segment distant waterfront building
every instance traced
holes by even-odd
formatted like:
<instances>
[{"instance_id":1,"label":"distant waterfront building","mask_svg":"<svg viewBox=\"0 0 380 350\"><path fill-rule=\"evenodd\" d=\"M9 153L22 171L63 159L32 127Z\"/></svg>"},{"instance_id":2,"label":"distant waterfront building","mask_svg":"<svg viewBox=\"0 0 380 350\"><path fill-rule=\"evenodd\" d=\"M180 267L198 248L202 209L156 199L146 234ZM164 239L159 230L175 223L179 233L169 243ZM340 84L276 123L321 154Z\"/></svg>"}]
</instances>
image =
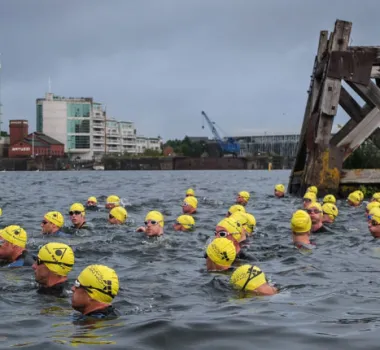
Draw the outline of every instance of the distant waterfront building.
<instances>
[{"instance_id":1,"label":"distant waterfront building","mask_svg":"<svg viewBox=\"0 0 380 350\"><path fill-rule=\"evenodd\" d=\"M247 136L233 136L240 143L241 151L241 156L251 156L263 154L274 154L282 156L291 158L296 156L297 149L300 137L300 134L294 133L285 133L281 134L280 133L276 134L266 134Z\"/></svg>"},{"instance_id":2,"label":"distant waterfront building","mask_svg":"<svg viewBox=\"0 0 380 350\"><path fill-rule=\"evenodd\" d=\"M133 122L127 121L118 121L115 119L107 116L101 104L93 101L93 98L87 97L65 97L57 96L52 93L47 93L44 99L36 99L37 115L37 131L45 133L58 140L64 144L65 150L71 158L90 159L99 159L105 154L113 153L120 154L128 153L133 154L143 153L141 149L157 149L156 140L160 148L160 140L141 137L136 137L136 129Z\"/></svg>"},{"instance_id":3,"label":"distant waterfront building","mask_svg":"<svg viewBox=\"0 0 380 350\"><path fill-rule=\"evenodd\" d=\"M151 149L149 150L160 151L161 149L162 139L158 137L156 138L152 138L141 136L137 136L136 141L136 152L137 154L141 154L145 152L146 150Z\"/></svg>"}]
</instances>

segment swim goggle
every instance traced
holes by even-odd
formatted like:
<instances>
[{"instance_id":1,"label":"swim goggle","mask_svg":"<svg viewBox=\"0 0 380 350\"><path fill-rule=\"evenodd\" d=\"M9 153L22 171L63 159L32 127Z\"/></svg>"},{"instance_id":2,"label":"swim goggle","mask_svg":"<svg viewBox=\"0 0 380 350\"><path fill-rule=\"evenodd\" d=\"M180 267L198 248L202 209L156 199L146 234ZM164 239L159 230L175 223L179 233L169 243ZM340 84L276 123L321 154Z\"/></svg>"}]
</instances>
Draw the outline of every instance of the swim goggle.
<instances>
[{"instance_id":1,"label":"swim goggle","mask_svg":"<svg viewBox=\"0 0 380 350\"><path fill-rule=\"evenodd\" d=\"M73 265L74 264L69 264L61 262L51 261L49 261L43 260L38 257L35 258L36 263L38 266L42 264L50 264L61 265L69 267L72 267Z\"/></svg>"},{"instance_id":2,"label":"swim goggle","mask_svg":"<svg viewBox=\"0 0 380 350\"><path fill-rule=\"evenodd\" d=\"M313 214L317 214L321 213L321 211L317 209L308 209L306 210L308 214L315 213Z\"/></svg>"},{"instance_id":3,"label":"swim goggle","mask_svg":"<svg viewBox=\"0 0 380 350\"><path fill-rule=\"evenodd\" d=\"M244 291L249 282L258 276L263 273L262 271L254 270L254 266L251 266L248 271L248 277L246 281L241 290Z\"/></svg>"},{"instance_id":4,"label":"swim goggle","mask_svg":"<svg viewBox=\"0 0 380 350\"><path fill-rule=\"evenodd\" d=\"M147 225L150 223L153 225L155 225L159 223L161 221L152 220L151 220L144 221L144 224Z\"/></svg>"},{"instance_id":5,"label":"swim goggle","mask_svg":"<svg viewBox=\"0 0 380 350\"><path fill-rule=\"evenodd\" d=\"M91 289L94 290L96 290L106 295L112 297L110 298L114 298L114 296L113 294L102 289L91 286L85 286L81 284L78 280L75 280L74 283L74 287L77 288L82 288L89 292L90 293L92 293Z\"/></svg>"},{"instance_id":6,"label":"swim goggle","mask_svg":"<svg viewBox=\"0 0 380 350\"><path fill-rule=\"evenodd\" d=\"M380 223L372 219L371 221L371 225L374 226L376 226L380 225Z\"/></svg>"},{"instance_id":7,"label":"swim goggle","mask_svg":"<svg viewBox=\"0 0 380 350\"><path fill-rule=\"evenodd\" d=\"M69 214L71 216L75 215L79 215L83 213L80 211L70 211Z\"/></svg>"},{"instance_id":8,"label":"swim goggle","mask_svg":"<svg viewBox=\"0 0 380 350\"><path fill-rule=\"evenodd\" d=\"M215 236L218 235L221 237L228 237L226 236L230 235L230 233L226 231L221 231L217 232L219 231L214 231Z\"/></svg>"}]
</instances>

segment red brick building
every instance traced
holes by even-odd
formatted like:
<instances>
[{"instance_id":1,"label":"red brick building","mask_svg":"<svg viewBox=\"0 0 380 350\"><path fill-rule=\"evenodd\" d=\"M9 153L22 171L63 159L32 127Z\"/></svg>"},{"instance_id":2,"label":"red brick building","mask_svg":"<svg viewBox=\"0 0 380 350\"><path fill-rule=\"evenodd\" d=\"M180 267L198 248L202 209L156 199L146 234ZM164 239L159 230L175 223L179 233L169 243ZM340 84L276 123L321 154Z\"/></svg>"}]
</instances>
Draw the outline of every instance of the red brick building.
<instances>
[{"instance_id":1,"label":"red brick building","mask_svg":"<svg viewBox=\"0 0 380 350\"><path fill-rule=\"evenodd\" d=\"M28 135L15 143L10 145L8 154L10 158L22 157L39 156L47 156L60 157L64 156L64 145L58 141L42 133L38 132L33 133ZM10 132L12 139L12 128Z\"/></svg>"}]
</instances>

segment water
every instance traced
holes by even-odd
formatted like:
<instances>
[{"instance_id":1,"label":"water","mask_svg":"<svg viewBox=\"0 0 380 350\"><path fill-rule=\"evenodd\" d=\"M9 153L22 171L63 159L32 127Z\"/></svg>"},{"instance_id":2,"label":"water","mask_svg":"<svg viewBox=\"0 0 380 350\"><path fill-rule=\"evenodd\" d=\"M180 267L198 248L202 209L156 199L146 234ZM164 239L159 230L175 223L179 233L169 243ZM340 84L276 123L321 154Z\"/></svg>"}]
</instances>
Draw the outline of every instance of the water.
<instances>
[{"instance_id":1,"label":"water","mask_svg":"<svg viewBox=\"0 0 380 350\"><path fill-rule=\"evenodd\" d=\"M72 282L84 267L93 263L102 263L115 269L119 275L121 290L113 303L123 315L116 320L79 324L73 324L70 300L61 300L36 294L33 271L29 268L1 270L0 303L2 314L0 322L0 348L21 347L28 349L63 349L75 346L85 349L95 348L134 349L351 349L378 349L378 329L380 325L379 297L380 245L372 239L365 222L364 208L350 208L343 202L338 202L340 214L334 226L336 234L316 236L317 249L310 255L304 255L292 247L289 223L292 212L300 207L301 200L296 198L275 199L271 196L275 183L287 183L289 171L234 171L80 172L1 172L2 187L0 205L3 209L0 225L21 224L29 233L29 249L34 252L48 240L41 237L39 226L45 211L58 210L65 214L65 221L69 224L68 211L71 204L77 201L83 202L93 194L102 203L109 194L118 194L127 204L129 226L111 227L106 222L107 212L88 212L87 217L96 227L91 235L78 236L66 241L75 249L76 265L68 277ZM257 265L264 270L268 278L282 289L280 294L270 297L242 299L230 288L228 275L206 273L203 252L216 224L224 216L239 190L248 190L252 195L247 210L255 215L258 225L257 232L247 251L259 261ZM199 212L196 216L197 229L194 233L175 232L170 228L177 216L181 214L181 204L187 187L193 187L199 200ZM133 230L142 223L147 212L154 209L162 211L166 217L164 238L158 240L146 238Z\"/></svg>"}]
</instances>

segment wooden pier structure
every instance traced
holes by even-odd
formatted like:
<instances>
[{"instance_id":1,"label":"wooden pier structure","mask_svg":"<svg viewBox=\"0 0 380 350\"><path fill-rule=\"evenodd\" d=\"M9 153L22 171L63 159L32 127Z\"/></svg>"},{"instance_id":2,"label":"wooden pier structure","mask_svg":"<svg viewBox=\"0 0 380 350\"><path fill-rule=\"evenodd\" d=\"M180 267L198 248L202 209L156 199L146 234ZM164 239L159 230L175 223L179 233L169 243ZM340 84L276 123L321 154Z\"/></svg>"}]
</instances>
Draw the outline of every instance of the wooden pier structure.
<instances>
[{"instance_id":1,"label":"wooden pier structure","mask_svg":"<svg viewBox=\"0 0 380 350\"><path fill-rule=\"evenodd\" d=\"M380 149L380 138L374 138L380 134L380 46L350 46L351 22L336 20L334 31L329 34L326 30L320 32L318 49L312 72L306 107L298 147L296 159L289 179L288 192L295 195L303 195L307 187L312 185L317 186L321 195L328 193L339 194L340 187L344 184L380 184L380 170L374 169L366 169L346 170L342 169L344 160L369 137ZM337 132L332 136L333 123L339 104L351 119ZM348 86L366 103L362 107L350 94L344 86Z\"/></svg>"}]
</instances>

